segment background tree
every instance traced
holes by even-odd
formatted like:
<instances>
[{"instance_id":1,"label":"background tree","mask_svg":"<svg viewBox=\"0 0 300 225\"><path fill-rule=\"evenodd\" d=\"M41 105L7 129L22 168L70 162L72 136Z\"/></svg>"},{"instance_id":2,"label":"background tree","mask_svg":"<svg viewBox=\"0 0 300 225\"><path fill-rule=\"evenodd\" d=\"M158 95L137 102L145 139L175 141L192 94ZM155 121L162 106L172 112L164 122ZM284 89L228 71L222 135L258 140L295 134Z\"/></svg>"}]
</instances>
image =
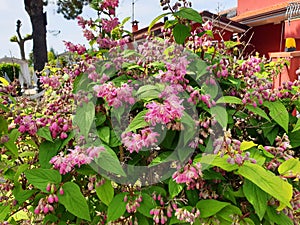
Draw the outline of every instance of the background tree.
<instances>
[{"instance_id":1,"label":"background tree","mask_svg":"<svg viewBox=\"0 0 300 225\"><path fill-rule=\"evenodd\" d=\"M32 39L32 35L28 34L23 38L21 35L20 29L22 25L21 21L19 20L17 20L17 26L16 24L17 28L16 30L17 34L17 37L16 35L12 37L11 37L10 41L12 42L16 42L19 45L21 57L22 60L26 60L25 53L25 42Z\"/></svg>"},{"instance_id":2,"label":"background tree","mask_svg":"<svg viewBox=\"0 0 300 225\"><path fill-rule=\"evenodd\" d=\"M47 23L46 14L44 11L44 6L48 5L48 0L24 0L25 9L29 16L31 21L32 27L33 51L33 56L34 70L39 72L43 70L45 64L48 60L47 53L46 28ZM58 8L57 12L62 14L67 19L73 19L82 12L83 7L88 4L92 0L58 0L57 3Z\"/></svg>"}]
</instances>

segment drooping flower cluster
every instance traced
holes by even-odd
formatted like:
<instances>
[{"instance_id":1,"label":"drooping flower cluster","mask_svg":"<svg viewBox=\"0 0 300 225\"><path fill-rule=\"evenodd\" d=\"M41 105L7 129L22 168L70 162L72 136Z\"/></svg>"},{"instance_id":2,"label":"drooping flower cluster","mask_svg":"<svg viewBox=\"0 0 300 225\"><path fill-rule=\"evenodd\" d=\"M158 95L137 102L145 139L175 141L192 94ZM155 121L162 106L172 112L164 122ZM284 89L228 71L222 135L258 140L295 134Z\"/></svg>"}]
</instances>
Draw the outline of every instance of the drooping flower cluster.
<instances>
[{"instance_id":1,"label":"drooping flower cluster","mask_svg":"<svg viewBox=\"0 0 300 225\"><path fill-rule=\"evenodd\" d=\"M166 124L177 119L181 119L183 115L184 110L184 106L182 106L183 99L181 99L177 96L176 95L172 95L166 99L163 103L159 103L154 101L147 104L146 107L148 111L145 116L145 121L150 123L153 127L154 126L159 123L164 124Z\"/></svg>"},{"instance_id":2,"label":"drooping flower cluster","mask_svg":"<svg viewBox=\"0 0 300 225\"><path fill-rule=\"evenodd\" d=\"M213 144L214 148L214 154L216 154L220 155L220 157L228 156L227 161L228 163L233 164L242 165L245 161L249 161L253 163L257 163L255 159L250 158L250 152L244 152L240 149L241 143L239 140L232 138L230 130L224 132L224 136L222 136L216 139Z\"/></svg>"},{"instance_id":3,"label":"drooping flower cluster","mask_svg":"<svg viewBox=\"0 0 300 225\"><path fill-rule=\"evenodd\" d=\"M137 152L137 153L145 147L147 148L153 146L158 142L157 137L160 136L157 132L152 131L152 129L150 128L145 128L141 130L140 129L140 133L135 133L131 132L123 133L121 137L122 137L122 142L127 149L130 153Z\"/></svg>"},{"instance_id":4,"label":"drooping flower cluster","mask_svg":"<svg viewBox=\"0 0 300 225\"><path fill-rule=\"evenodd\" d=\"M86 51L86 47L82 45L78 44L76 45L70 42L65 42L65 45L68 50L72 52L76 52L80 55L84 54Z\"/></svg>"},{"instance_id":5,"label":"drooping flower cluster","mask_svg":"<svg viewBox=\"0 0 300 225\"><path fill-rule=\"evenodd\" d=\"M110 32L117 26L118 26L119 22L118 18L114 18L112 19L103 19L102 22L103 29L104 31L109 33Z\"/></svg>"},{"instance_id":6,"label":"drooping flower cluster","mask_svg":"<svg viewBox=\"0 0 300 225\"><path fill-rule=\"evenodd\" d=\"M267 152L271 153L274 157L271 161L267 162L266 167L270 170L274 170L279 167L282 162L282 160L287 160L293 158L294 152L289 150L291 147L289 137L285 134L281 137L277 136L275 140L276 142L276 147L272 146L264 146L264 148Z\"/></svg>"},{"instance_id":7,"label":"drooping flower cluster","mask_svg":"<svg viewBox=\"0 0 300 225\"><path fill-rule=\"evenodd\" d=\"M130 104L134 104L135 103L135 99L132 95L133 88L128 85L129 84L124 84L123 83L121 87L117 87L111 82L110 82L100 85L95 85L93 89L94 89L95 92L97 97L99 97L104 98L107 102L109 106L113 106L115 108L122 106L124 102L126 102Z\"/></svg>"},{"instance_id":8,"label":"drooping flower cluster","mask_svg":"<svg viewBox=\"0 0 300 225\"><path fill-rule=\"evenodd\" d=\"M69 153L65 155L63 152L60 152L59 155L53 157L50 161L51 164L53 164L54 168L59 170L60 174L65 174L69 172L76 166L80 167L82 165L91 163L93 159L97 158L102 151L105 151L105 148L101 146L102 147L94 147L84 148L79 146L75 146L74 150L70 149L69 148Z\"/></svg>"},{"instance_id":9,"label":"drooping flower cluster","mask_svg":"<svg viewBox=\"0 0 300 225\"><path fill-rule=\"evenodd\" d=\"M26 115L28 116L19 116L16 118L14 122L19 125L18 131L22 133L28 132L32 136L36 134L38 128L36 122L33 120L31 115Z\"/></svg>"},{"instance_id":10,"label":"drooping flower cluster","mask_svg":"<svg viewBox=\"0 0 300 225\"><path fill-rule=\"evenodd\" d=\"M180 183L184 183L188 186L188 190L189 189L195 186L196 183L198 183L198 179L201 179L202 177L202 171L201 169L202 167L200 163L192 164L192 162L188 162L184 167L177 171L172 175L173 180L177 183L180 184Z\"/></svg>"},{"instance_id":11,"label":"drooping flower cluster","mask_svg":"<svg viewBox=\"0 0 300 225\"><path fill-rule=\"evenodd\" d=\"M175 213L175 217L176 216L178 220L187 222L191 224L192 224L196 221L194 220L200 216L200 212L199 210L194 208L190 211L186 210L188 209L182 208L177 208Z\"/></svg>"},{"instance_id":12,"label":"drooping flower cluster","mask_svg":"<svg viewBox=\"0 0 300 225\"><path fill-rule=\"evenodd\" d=\"M59 80L59 77L57 76L50 76L52 77L45 76L41 76L40 79L41 83L46 87L48 86L53 88L55 89L61 86L61 84Z\"/></svg>"},{"instance_id":13,"label":"drooping flower cluster","mask_svg":"<svg viewBox=\"0 0 300 225\"><path fill-rule=\"evenodd\" d=\"M140 205L140 204L143 200L142 195L136 196L126 195L123 200L126 204L126 209L128 213L136 213L138 207L139 209Z\"/></svg>"}]
</instances>

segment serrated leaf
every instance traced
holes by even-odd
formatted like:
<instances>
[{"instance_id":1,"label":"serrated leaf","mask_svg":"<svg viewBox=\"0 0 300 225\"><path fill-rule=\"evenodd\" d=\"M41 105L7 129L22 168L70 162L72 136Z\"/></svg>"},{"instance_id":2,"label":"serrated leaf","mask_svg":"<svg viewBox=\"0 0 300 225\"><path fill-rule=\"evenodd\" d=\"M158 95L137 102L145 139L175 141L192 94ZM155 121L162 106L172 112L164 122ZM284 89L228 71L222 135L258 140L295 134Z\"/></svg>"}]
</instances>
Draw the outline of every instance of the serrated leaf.
<instances>
[{"instance_id":1,"label":"serrated leaf","mask_svg":"<svg viewBox=\"0 0 300 225\"><path fill-rule=\"evenodd\" d=\"M226 128L228 123L228 115L225 107L219 106L218 105L211 108L211 114L214 115L219 124L224 128Z\"/></svg>"},{"instance_id":2,"label":"serrated leaf","mask_svg":"<svg viewBox=\"0 0 300 225\"><path fill-rule=\"evenodd\" d=\"M105 182L104 184L97 187L96 188L96 193L99 198L104 204L108 206L112 200L114 196L114 188L113 188L110 180L105 180Z\"/></svg>"},{"instance_id":3,"label":"serrated leaf","mask_svg":"<svg viewBox=\"0 0 300 225\"><path fill-rule=\"evenodd\" d=\"M300 119L298 119L296 124L295 125L293 130L292 131L292 132L296 132L296 131L300 130Z\"/></svg>"},{"instance_id":4,"label":"serrated leaf","mask_svg":"<svg viewBox=\"0 0 300 225\"><path fill-rule=\"evenodd\" d=\"M156 208L156 204L152 197L145 193L142 193L142 202L140 203L140 207L138 207L137 211L139 212L143 215L150 218L154 217L150 214L151 209Z\"/></svg>"},{"instance_id":5,"label":"serrated leaf","mask_svg":"<svg viewBox=\"0 0 300 225\"><path fill-rule=\"evenodd\" d=\"M173 30L173 35L176 42L177 43L179 44L183 44L185 42L186 38L190 36L190 29L191 31L190 27L187 26L183 24L177 23L179 24L176 24Z\"/></svg>"},{"instance_id":6,"label":"serrated leaf","mask_svg":"<svg viewBox=\"0 0 300 225\"><path fill-rule=\"evenodd\" d=\"M183 184L179 184L175 182L172 178L169 179L169 183L168 185L169 191L171 198L173 198L179 194L183 189L184 185Z\"/></svg>"},{"instance_id":7,"label":"serrated leaf","mask_svg":"<svg viewBox=\"0 0 300 225\"><path fill-rule=\"evenodd\" d=\"M93 103L91 102L87 102L89 103L82 103L84 104L80 107L77 107L76 111L76 115L74 117L73 122L80 130L80 134L81 134L87 138L88 136L88 134L94 121L95 113L95 108Z\"/></svg>"},{"instance_id":8,"label":"serrated leaf","mask_svg":"<svg viewBox=\"0 0 300 225\"><path fill-rule=\"evenodd\" d=\"M183 18L200 23L201 25L202 23L202 18L200 14L200 13L195 10L191 8L188 8L184 7L182 8L178 11L174 13L174 16L178 16L182 18Z\"/></svg>"},{"instance_id":9,"label":"serrated leaf","mask_svg":"<svg viewBox=\"0 0 300 225\"><path fill-rule=\"evenodd\" d=\"M64 191L64 195L59 195L59 202L64 205L67 210L75 216L88 221L91 221L90 216L88 205L85 198L84 197L80 190L80 188L76 183L70 182L66 182L62 187Z\"/></svg>"},{"instance_id":10,"label":"serrated leaf","mask_svg":"<svg viewBox=\"0 0 300 225\"><path fill-rule=\"evenodd\" d=\"M144 110L140 112L139 112L131 122L125 132L134 131L141 128L145 127L149 125L149 123L145 121L144 117L148 111L149 110Z\"/></svg>"},{"instance_id":11,"label":"serrated leaf","mask_svg":"<svg viewBox=\"0 0 300 225\"><path fill-rule=\"evenodd\" d=\"M124 198L128 193L123 192L115 196L109 205L107 211L107 221L114 221L121 217L125 212L126 210L126 202L124 202Z\"/></svg>"},{"instance_id":12,"label":"serrated leaf","mask_svg":"<svg viewBox=\"0 0 300 225\"><path fill-rule=\"evenodd\" d=\"M293 158L292 158L285 161L278 167L278 172L282 175L291 176L296 176L300 174L300 164L299 159Z\"/></svg>"},{"instance_id":13,"label":"serrated leaf","mask_svg":"<svg viewBox=\"0 0 300 225\"><path fill-rule=\"evenodd\" d=\"M257 144L256 144L252 141L243 141L240 146L240 150L243 151L247 150L253 147L257 146Z\"/></svg>"},{"instance_id":14,"label":"serrated leaf","mask_svg":"<svg viewBox=\"0 0 300 225\"><path fill-rule=\"evenodd\" d=\"M270 207L267 207L267 214L268 218L271 222L275 224L290 225L294 225L294 224L290 218L282 212L282 211L278 213L279 212L272 207L272 206L268 206Z\"/></svg>"},{"instance_id":15,"label":"serrated leaf","mask_svg":"<svg viewBox=\"0 0 300 225\"><path fill-rule=\"evenodd\" d=\"M161 19L170 14L171 14L170 11L169 13L165 13L158 16L154 19L153 19L148 28L148 33L150 34L152 27Z\"/></svg>"},{"instance_id":16,"label":"serrated leaf","mask_svg":"<svg viewBox=\"0 0 300 225\"><path fill-rule=\"evenodd\" d=\"M231 204L227 202L223 202L211 199L207 200L200 200L196 205L196 206L200 211L201 212L200 217L203 218L207 218L211 216L215 215L220 211L227 206L231 205Z\"/></svg>"},{"instance_id":17,"label":"serrated leaf","mask_svg":"<svg viewBox=\"0 0 300 225\"><path fill-rule=\"evenodd\" d=\"M98 165L104 170L114 174L126 177L126 175L115 152L110 148L108 146L104 146L106 150L107 151L104 151L100 152L99 157L96 159L95 160L97 165Z\"/></svg>"},{"instance_id":18,"label":"serrated leaf","mask_svg":"<svg viewBox=\"0 0 300 225\"><path fill-rule=\"evenodd\" d=\"M53 166L48 162L55 156L56 156L60 148L62 142L58 139L53 142L47 141L42 142L39 148L39 155L38 155L40 166L41 164L41 168L48 169L49 169Z\"/></svg>"},{"instance_id":19,"label":"serrated leaf","mask_svg":"<svg viewBox=\"0 0 300 225\"><path fill-rule=\"evenodd\" d=\"M49 127L43 127L39 129L38 128L37 134L41 137L47 140L48 141L54 142L53 141L50 130L49 131Z\"/></svg>"},{"instance_id":20,"label":"serrated leaf","mask_svg":"<svg viewBox=\"0 0 300 225\"><path fill-rule=\"evenodd\" d=\"M289 116L288 112L284 105L279 101L274 101L276 102L264 102L264 106L266 106L270 111L270 117L287 132L288 132Z\"/></svg>"},{"instance_id":21,"label":"serrated leaf","mask_svg":"<svg viewBox=\"0 0 300 225\"><path fill-rule=\"evenodd\" d=\"M97 131L98 135L102 141L103 141L107 144L109 144L110 138L110 127L106 126L102 127L100 127Z\"/></svg>"},{"instance_id":22,"label":"serrated leaf","mask_svg":"<svg viewBox=\"0 0 300 225\"><path fill-rule=\"evenodd\" d=\"M250 111L259 116L260 116L265 119L269 121L270 121L270 119L266 113L265 111L258 107L255 107L251 105L247 105L246 108Z\"/></svg>"},{"instance_id":23,"label":"serrated leaf","mask_svg":"<svg viewBox=\"0 0 300 225\"><path fill-rule=\"evenodd\" d=\"M261 222L265 214L268 206L267 202L269 198L269 195L258 187L258 186L254 184L250 181L246 179L244 182L243 189L244 194L247 199L253 206L255 210L255 212L258 216Z\"/></svg>"},{"instance_id":24,"label":"serrated leaf","mask_svg":"<svg viewBox=\"0 0 300 225\"><path fill-rule=\"evenodd\" d=\"M43 169L39 168L37 169L33 169L25 171L25 175L30 184L31 184L36 187L45 192L47 187L48 183L58 184L61 182L62 178L58 171L50 169Z\"/></svg>"},{"instance_id":25,"label":"serrated leaf","mask_svg":"<svg viewBox=\"0 0 300 225\"><path fill-rule=\"evenodd\" d=\"M284 181L273 173L256 164L254 164L246 162L241 166L239 168L237 172L239 174L249 180L260 188L264 191L278 200L289 207L291 207L290 203L291 197L292 199L293 190L292 186L288 182ZM282 190L280 191L277 190Z\"/></svg>"},{"instance_id":26,"label":"serrated leaf","mask_svg":"<svg viewBox=\"0 0 300 225\"><path fill-rule=\"evenodd\" d=\"M235 104L242 104L242 100L236 97L232 96L224 96L220 98L219 98L216 103L218 104L222 103Z\"/></svg>"},{"instance_id":27,"label":"serrated leaf","mask_svg":"<svg viewBox=\"0 0 300 225\"><path fill-rule=\"evenodd\" d=\"M9 141L5 143L4 144L4 145L13 155L17 157L18 155L18 149L15 143L15 142L20 135L21 133L16 129L15 129L11 131L12 132L8 134L9 138Z\"/></svg>"}]
</instances>

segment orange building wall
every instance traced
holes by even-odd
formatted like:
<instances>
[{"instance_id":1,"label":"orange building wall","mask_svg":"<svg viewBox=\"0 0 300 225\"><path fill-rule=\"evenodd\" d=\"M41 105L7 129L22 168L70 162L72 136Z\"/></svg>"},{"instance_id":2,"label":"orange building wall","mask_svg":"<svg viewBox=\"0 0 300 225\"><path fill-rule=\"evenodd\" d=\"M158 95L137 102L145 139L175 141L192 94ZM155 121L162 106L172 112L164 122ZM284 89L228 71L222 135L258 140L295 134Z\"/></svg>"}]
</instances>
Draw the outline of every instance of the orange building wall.
<instances>
[{"instance_id":1,"label":"orange building wall","mask_svg":"<svg viewBox=\"0 0 300 225\"><path fill-rule=\"evenodd\" d=\"M291 1L289 0L238 0L238 7L237 11L238 15L239 15L248 11L256 10L260 9L280 3L289 2Z\"/></svg>"}]
</instances>

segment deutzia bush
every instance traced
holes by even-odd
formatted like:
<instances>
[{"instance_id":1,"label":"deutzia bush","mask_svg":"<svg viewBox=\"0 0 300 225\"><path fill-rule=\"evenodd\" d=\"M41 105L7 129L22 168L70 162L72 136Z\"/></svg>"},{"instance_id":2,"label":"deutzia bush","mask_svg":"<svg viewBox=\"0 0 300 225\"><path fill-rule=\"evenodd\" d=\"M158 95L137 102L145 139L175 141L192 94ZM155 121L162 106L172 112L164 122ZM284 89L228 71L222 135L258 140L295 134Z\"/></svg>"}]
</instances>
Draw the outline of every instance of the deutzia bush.
<instances>
[{"instance_id":1,"label":"deutzia bush","mask_svg":"<svg viewBox=\"0 0 300 225\"><path fill-rule=\"evenodd\" d=\"M0 224L222 224L265 224L299 224L300 192L299 188L300 168L299 158L300 134L300 123L296 115L299 108L299 81L283 83L280 88L273 88L272 79L279 73L284 61L271 62L256 55L243 57L236 52L236 47L243 44L232 42L212 42L214 33L211 22L203 23L200 14L192 9L188 1L179 1L173 5L168 1L161 1L161 5L170 12L155 18L150 28L161 18L170 14L173 19L166 22L163 31L164 39L148 36L143 43L135 47L129 44L129 36L124 35L123 25L126 21L121 22L114 15L119 1L92 1L92 7L98 10L100 17L94 21L79 17L78 22L91 47L65 42L72 58L69 64L61 68L50 65L46 65L44 75L41 79L46 93L39 99L18 96L14 87L1 85L0 148L1 152L0 189ZM200 24L197 28L191 29L194 23Z\"/></svg>"}]
</instances>

